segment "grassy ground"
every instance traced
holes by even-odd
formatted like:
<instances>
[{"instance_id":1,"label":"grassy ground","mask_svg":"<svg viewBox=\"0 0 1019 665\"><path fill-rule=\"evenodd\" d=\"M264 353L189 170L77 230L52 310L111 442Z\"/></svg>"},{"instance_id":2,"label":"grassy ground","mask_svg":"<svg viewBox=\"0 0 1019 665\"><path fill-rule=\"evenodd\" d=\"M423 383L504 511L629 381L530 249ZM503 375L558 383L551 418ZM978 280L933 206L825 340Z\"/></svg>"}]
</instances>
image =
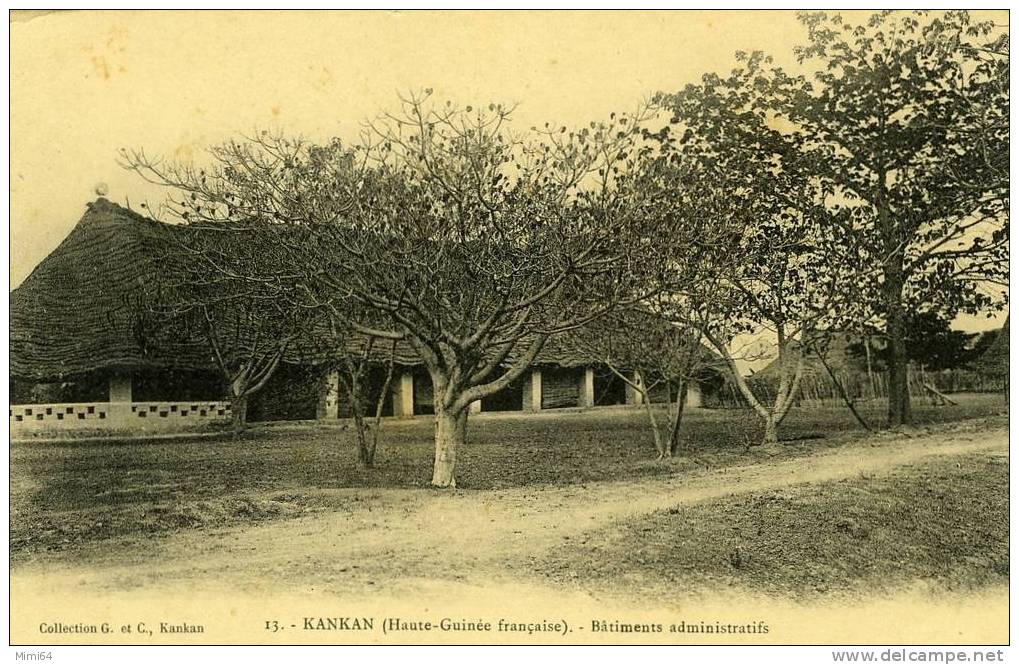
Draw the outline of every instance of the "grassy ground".
<instances>
[{"instance_id":1,"label":"grassy ground","mask_svg":"<svg viewBox=\"0 0 1019 665\"><path fill-rule=\"evenodd\" d=\"M605 592L666 600L675 589L737 587L743 590L793 596L805 600L826 596L864 595L906 584L957 591L1008 581L1008 459L1000 455L973 455L901 466L889 474L735 496L721 501L659 511L589 535L583 547L562 547L535 566L556 583Z\"/></svg>"},{"instance_id":2,"label":"grassy ground","mask_svg":"<svg viewBox=\"0 0 1019 665\"><path fill-rule=\"evenodd\" d=\"M349 487L404 488L428 486L432 454L431 421L424 418L386 424L375 470L364 471L356 465L351 431L337 427L303 426L259 429L243 440L218 439L52 444L15 444L11 451L11 554L15 561L46 551L78 549L118 536L166 533L179 530L247 524L323 510L353 510L351 503L370 499L370 495L339 498L326 490ZM696 410L688 414L683 431L691 449L683 458L666 463L655 462L643 412L625 409L535 416L479 417L471 422L470 442L459 458L458 485L468 489L495 489L541 484L571 484L645 477L803 455L840 444L860 429L842 408L793 411L783 428L783 444L746 449L747 440L757 440L756 423L740 411ZM1006 406L1000 395L962 397L960 406L917 408L918 425L1004 413Z\"/></svg>"}]
</instances>

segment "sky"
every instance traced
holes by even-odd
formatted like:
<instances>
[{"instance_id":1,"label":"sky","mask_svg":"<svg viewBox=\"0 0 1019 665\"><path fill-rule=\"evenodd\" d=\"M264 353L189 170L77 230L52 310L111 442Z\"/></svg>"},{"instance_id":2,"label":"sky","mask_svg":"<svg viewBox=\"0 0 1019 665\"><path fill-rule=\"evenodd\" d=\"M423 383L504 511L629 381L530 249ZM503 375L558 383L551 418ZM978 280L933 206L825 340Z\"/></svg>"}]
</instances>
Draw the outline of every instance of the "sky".
<instances>
[{"instance_id":1,"label":"sky","mask_svg":"<svg viewBox=\"0 0 1019 665\"><path fill-rule=\"evenodd\" d=\"M514 125L522 129L547 122L574 126L635 108L643 98L658 90L673 91L711 71L725 72L733 67L735 51L764 50L781 65L795 69L791 46L805 41L805 31L790 11L538 12L529 11L209 12L72 11L16 16L11 25L11 78L10 287L15 288L70 231L100 190L119 204L160 203L166 194L117 166L119 148L144 148L148 154L199 160L203 149L238 134L273 128L315 139L356 137L360 122L396 105L398 92L431 87L437 99L451 99L464 104L517 103ZM973 330L999 326L1004 315L990 320L965 317L958 323Z\"/></svg>"}]
</instances>

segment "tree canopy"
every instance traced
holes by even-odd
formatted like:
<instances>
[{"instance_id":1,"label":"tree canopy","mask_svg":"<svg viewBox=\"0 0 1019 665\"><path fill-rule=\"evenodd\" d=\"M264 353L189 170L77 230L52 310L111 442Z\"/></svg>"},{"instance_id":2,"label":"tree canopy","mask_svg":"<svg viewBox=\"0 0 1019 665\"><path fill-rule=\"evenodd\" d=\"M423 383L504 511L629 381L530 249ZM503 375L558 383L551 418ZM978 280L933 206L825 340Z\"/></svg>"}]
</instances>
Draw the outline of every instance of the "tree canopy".
<instances>
[{"instance_id":1,"label":"tree canopy","mask_svg":"<svg viewBox=\"0 0 1019 665\"><path fill-rule=\"evenodd\" d=\"M787 73L762 53L738 53L735 69L656 96L653 103L575 129L552 123L522 131L513 127L513 107L495 103L476 106L436 101L429 89L401 97L395 109L365 122L359 139L319 143L265 132L212 147L206 164L163 162L137 150L123 153L124 166L174 191L168 208L179 221L236 234L253 227L272 268L232 266L212 248L201 253L212 271L243 286L271 290L282 315L314 312L344 330L412 346L433 379L436 421L435 486L454 486L456 450L466 439L469 405L514 383L551 337L637 308L673 326L696 331L728 362L733 379L765 425L765 440L776 440L778 427L795 401L806 349L821 348L832 335L877 326L888 343L889 425L909 422L906 367L911 357L934 353L908 331L912 322L940 321L1005 305L1008 268L1008 36L998 25L973 21L967 12L883 12L856 26L825 12L801 12L807 42L794 50L803 73ZM772 334L777 342L780 382L774 400L765 404L746 386L731 348L734 338L745 332Z\"/></svg>"},{"instance_id":2,"label":"tree canopy","mask_svg":"<svg viewBox=\"0 0 1019 665\"><path fill-rule=\"evenodd\" d=\"M1008 282L1008 240L1008 36L990 22L974 22L968 12L883 12L873 14L863 25L850 25L837 14L803 13L800 18L808 30L808 43L795 52L803 65L817 67L808 77L790 86L780 107L811 157L831 208L847 210L847 214L835 217L859 254L859 302L870 307L870 317L882 321L890 346L890 425L909 421L910 413L905 378L907 357L906 324L909 313L933 312L949 320L961 311L973 313L1006 303L1001 287Z\"/></svg>"},{"instance_id":3,"label":"tree canopy","mask_svg":"<svg viewBox=\"0 0 1019 665\"><path fill-rule=\"evenodd\" d=\"M526 370L549 336L569 330L656 289L662 264L644 261L650 218L641 213L641 193L626 183L640 155L644 112L617 116L577 129L548 125L519 134L508 130L513 109L492 103L485 108L434 103L428 90L402 99L398 110L366 123L359 143L348 145L338 140L322 145L265 133L212 148L212 166L164 163L137 152L124 153L124 163L147 178L179 192L170 205L174 215L188 224L241 224L258 227L269 240L263 247L283 265L288 297L294 306L322 310L347 327L378 338L406 340L416 350L432 377L438 426L435 485L453 485L454 449L465 438L468 405L509 385ZM353 313L365 309L384 314L385 324L369 324ZM239 276L242 281L263 278L251 273Z\"/></svg>"}]
</instances>

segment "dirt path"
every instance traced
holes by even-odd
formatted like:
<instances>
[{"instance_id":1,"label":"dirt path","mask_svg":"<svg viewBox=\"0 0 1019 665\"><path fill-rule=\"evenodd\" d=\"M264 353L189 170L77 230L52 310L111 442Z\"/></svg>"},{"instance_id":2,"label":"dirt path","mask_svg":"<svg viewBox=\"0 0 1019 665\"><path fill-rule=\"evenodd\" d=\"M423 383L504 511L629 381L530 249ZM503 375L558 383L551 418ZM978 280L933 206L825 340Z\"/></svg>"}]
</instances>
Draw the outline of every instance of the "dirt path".
<instances>
[{"instance_id":1,"label":"dirt path","mask_svg":"<svg viewBox=\"0 0 1019 665\"><path fill-rule=\"evenodd\" d=\"M281 587L293 592L327 593L354 597L369 590L407 593L442 582L469 585L528 582L527 561L563 544L584 544L589 532L635 515L737 494L886 472L892 468L933 457L976 453L1008 454L1006 429L972 431L962 430L915 438L881 437L802 458L658 478L563 487L537 486L504 490L445 493L423 490L340 490L333 493L352 499L352 510L311 515L292 520L210 532L181 533L143 545L109 548L75 563L42 561L12 570L12 583L39 584L72 583L76 589L170 591L204 590L263 591Z\"/></svg>"}]
</instances>

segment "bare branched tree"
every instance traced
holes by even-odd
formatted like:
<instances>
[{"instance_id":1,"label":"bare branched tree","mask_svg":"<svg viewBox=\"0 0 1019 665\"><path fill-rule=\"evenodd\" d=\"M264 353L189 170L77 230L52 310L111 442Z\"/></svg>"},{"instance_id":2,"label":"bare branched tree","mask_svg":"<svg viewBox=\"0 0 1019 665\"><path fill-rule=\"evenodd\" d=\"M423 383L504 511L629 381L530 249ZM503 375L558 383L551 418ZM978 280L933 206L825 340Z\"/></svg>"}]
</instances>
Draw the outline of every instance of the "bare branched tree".
<instances>
[{"instance_id":1,"label":"bare branched tree","mask_svg":"<svg viewBox=\"0 0 1019 665\"><path fill-rule=\"evenodd\" d=\"M310 330L314 312L296 306L285 295L285 284L278 272L281 264L262 234L252 230L223 228L197 224L189 226L165 226L160 229L165 250L162 257L169 280L152 284L161 291L157 298L148 298L150 306L157 308L161 323L171 329L159 335L164 339L171 335L184 340L202 340L213 364L225 382L231 406L233 432L236 437L246 428L248 399L265 386L296 339ZM260 274L259 280L242 279L247 274Z\"/></svg>"},{"instance_id":2,"label":"bare branched tree","mask_svg":"<svg viewBox=\"0 0 1019 665\"><path fill-rule=\"evenodd\" d=\"M643 305L617 309L572 334L573 342L588 355L599 359L619 379L639 395L646 411L658 460L674 457L680 450L680 435L683 416L691 382L695 381L715 362L701 343L701 334L697 329L680 327ZM663 389L665 393L667 430L663 431L655 412L654 399Z\"/></svg>"},{"instance_id":3,"label":"bare branched tree","mask_svg":"<svg viewBox=\"0 0 1019 665\"><path fill-rule=\"evenodd\" d=\"M397 344L396 340L390 341L385 368L385 375L381 385L373 400L368 383L371 376L372 369L378 366L379 360L375 353L378 339L370 336L361 336L362 343L360 354L349 350L340 353L337 361L338 375L342 390L341 399L348 399L351 416L354 422L358 461L365 468L373 468L382 426L382 417L394 372Z\"/></svg>"},{"instance_id":4,"label":"bare branched tree","mask_svg":"<svg viewBox=\"0 0 1019 665\"><path fill-rule=\"evenodd\" d=\"M398 111L367 122L359 145L348 147L337 140L322 146L265 133L212 148L210 165L163 163L137 151L123 154L124 165L176 192L167 209L182 220L255 225L273 235L276 251L286 257L293 293L303 307L327 311L358 332L382 339L407 341L419 355L433 380L436 427L436 449L432 483L442 487L455 486L455 459L466 438L468 405L509 386L535 359L549 336L568 331L610 311L617 303L636 299L655 289L649 264L637 258L648 219L638 191L619 186L639 158L643 139L639 125L649 114L646 109L575 130L549 125L521 135L509 131L512 109L494 103L484 108L433 103L430 91L402 98ZM369 325L342 311L338 303L349 299L388 318L386 326Z\"/></svg>"}]
</instances>

